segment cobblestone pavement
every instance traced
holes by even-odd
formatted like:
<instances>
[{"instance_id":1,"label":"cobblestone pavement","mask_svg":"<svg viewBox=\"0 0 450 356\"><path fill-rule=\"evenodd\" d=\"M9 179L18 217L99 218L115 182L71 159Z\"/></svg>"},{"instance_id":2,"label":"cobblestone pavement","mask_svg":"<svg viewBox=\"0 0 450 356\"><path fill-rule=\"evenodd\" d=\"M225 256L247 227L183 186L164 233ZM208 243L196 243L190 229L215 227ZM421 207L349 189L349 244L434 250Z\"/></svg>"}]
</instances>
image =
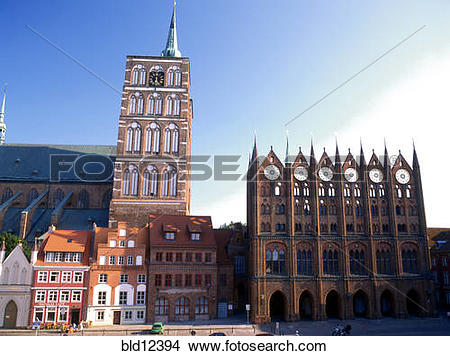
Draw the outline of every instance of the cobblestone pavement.
<instances>
[{"instance_id":1,"label":"cobblestone pavement","mask_svg":"<svg viewBox=\"0 0 450 356\"><path fill-rule=\"evenodd\" d=\"M191 324L181 323L171 323L166 326L165 335L174 336L190 336L193 329L197 336L205 336L215 332L223 332L228 336L249 336L264 332L285 335L295 335L297 330L303 336L330 336L333 328L339 323L344 325L348 324L352 325L351 335L362 336L369 336L373 335L384 336L450 336L450 320L446 318L427 318L395 319L387 318L376 320L360 319L345 321L336 320L318 321L280 322L278 331L275 323L260 325L247 325L244 317L235 317L224 320L195 321ZM113 336L132 336L149 335L150 324L148 325L126 325L103 327L94 327L69 335L72 336L98 336L102 335ZM28 330L10 330L0 329L0 335L36 335L36 331ZM48 331L40 330L37 335L60 335L59 331Z\"/></svg>"}]
</instances>

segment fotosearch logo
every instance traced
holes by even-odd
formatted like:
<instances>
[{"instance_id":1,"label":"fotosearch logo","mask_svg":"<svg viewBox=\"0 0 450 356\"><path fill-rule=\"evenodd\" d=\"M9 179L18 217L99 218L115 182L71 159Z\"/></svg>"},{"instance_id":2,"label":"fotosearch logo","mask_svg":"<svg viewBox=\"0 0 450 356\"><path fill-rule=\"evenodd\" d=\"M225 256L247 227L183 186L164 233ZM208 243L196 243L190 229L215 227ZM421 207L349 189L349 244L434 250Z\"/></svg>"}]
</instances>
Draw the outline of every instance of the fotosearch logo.
<instances>
[{"instance_id":1,"label":"fotosearch logo","mask_svg":"<svg viewBox=\"0 0 450 356\"><path fill-rule=\"evenodd\" d=\"M275 162L272 157L258 156L254 161L250 162L241 155L209 155L179 156L146 155L137 157L135 161L122 161L122 169L136 170L141 178L145 172L156 172L159 176L166 170L176 170L179 178L185 179L186 173L191 181L236 181L255 180L257 176L264 175L267 179L280 181L289 180L292 174L299 181L310 181L318 179L325 181L334 181L355 182L363 179L366 173L373 179L383 180L384 176L382 170L387 169L380 163L385 161L383 156L371 165L375 166L368 170L367 164L363 167L368 171L363 171L357 162L361 162L358 156L353 157L351 162L343 163L342 158L330 157L324 162L316 162L314 172L308 163L312 161L309 156L304 156L304 161L298 164ZM50 156L50 181L55 182L71 180L76 180L86 182L104 182L112 179L114 171L114 160L109 156L94 154L58 154ZM397 160L397 156L391 156L387 161L390 166L394 165ZM296 157L288 157L287 162L295 162ZM291 169L291 174L285 174L287 169ZM339 167L335 162L341 162ZM264 169L259 168L264 165Z\"/></svg>"},{"instance_id":2,"label":"fotosearch logo","mask_svg":"<svg viewBox=\"0 0 450 356\"><path fill-rule=\"evenodd\" d=\"M79 180L85 182L102 182L110 180L112 178L114 169L114 161L108 156L93 154L58 154L54 155L50 155L50 182L58 182L64 180Z\"/></svg>"}]
</instances>

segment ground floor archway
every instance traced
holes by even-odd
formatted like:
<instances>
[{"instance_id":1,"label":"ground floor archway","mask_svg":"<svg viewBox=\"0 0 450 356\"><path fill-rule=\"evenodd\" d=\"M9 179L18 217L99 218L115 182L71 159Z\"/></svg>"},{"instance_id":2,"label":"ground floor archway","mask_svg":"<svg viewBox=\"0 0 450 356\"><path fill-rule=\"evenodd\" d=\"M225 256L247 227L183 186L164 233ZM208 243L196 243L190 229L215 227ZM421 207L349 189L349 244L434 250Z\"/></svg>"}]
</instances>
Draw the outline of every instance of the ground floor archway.
<instances>
[{"instance_id":1,"label":"ground floor archway","mask_svg":"<svg viewBox=\"0 0 450 356\"><path fill-rule=\"evenodd\" d=\"M334 290L333 290L328 293L328 294L326 298L326 314L327 318L340 318L340 306L339 297L338 293Z\"/></svg>"},{"instance_id":2,"label":"ground floor archway","mask_svg":"<svg viewBox=\"0 0 450 356\"><path fill-rule=\"evenodd\" d=\"M385 317L393 317L394 315L394 299L392 293L388 290L384 290L380 297L380 311L382 316Z\"/></svg>"},{"instance_id":3,"label":"ground floor archway","mask_svg":"<svg viewBox=\"0 0 450 356\"><path fill-rule=\"evenodd\" d=\"M17 317L18 309L16 303L12 300L10 301L9 301L5 308L4 318L3 327L8 329L15 328L16 328L17 322Z\"/></svg>"},{"instance_id":4,"label":"ground floor archway","mask_svg":"<svg viewBox=\"0 0 450 356\"><path fill-rule=\"evenodd\" d=\"M299 309L300 319L305 320L309 320L313 319L313 300L312 295L308 291L304 291L301 295L299 299Z\"/></svg>"},{"instance_id":5,"label":"ground floor archway","mask_svg":"<svg viewBox=\"0 0 450 356\"><path fill-rule=\"evenodd\" d=\"M421 308L420 299L419 295L416 290L412 289L407 293L406 302L407 312L409 316L420 316L421 314Z\"/></svg>"},{"instance_id":6,"label":"ground floor archway","mask_svg":"<svg viewBox=\"0 0 450 356\"><path fill-rule=\"evenodd\" d=\"M270 305L269 303L271 321L284 321L285 319L285 306L286 304L284 294L279 291L275 291L272 295L270 299Z\"/></svg>"},{"instance_id":7,"label":"ground floor archway","mask_svg":"<svg viewBox=\"0 0 450 356\"><path fill-rule=\"evenodd\" d=\"M361 290L359 290L354 294L353 299L353 313L355 317L368 317L369 312L368 297L366 293Z\"/></svg>"}]
</instances>

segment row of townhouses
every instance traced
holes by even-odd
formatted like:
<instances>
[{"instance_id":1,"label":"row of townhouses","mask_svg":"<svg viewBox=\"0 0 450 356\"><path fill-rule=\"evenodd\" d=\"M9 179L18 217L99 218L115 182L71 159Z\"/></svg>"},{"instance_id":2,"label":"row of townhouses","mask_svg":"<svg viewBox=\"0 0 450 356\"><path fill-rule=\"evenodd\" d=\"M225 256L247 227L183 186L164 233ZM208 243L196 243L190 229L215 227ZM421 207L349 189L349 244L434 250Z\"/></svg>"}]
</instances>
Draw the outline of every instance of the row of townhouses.
<instances>
[{"instance_id":1,"label":"row of townhouses","mask_svg":"<svg viewBox=\"0 0 450 356\"><path fill-rule=\"evenodd\" d=\"M5 258L5 243L3 243L0 261L0 327L21 327L30 326L35 322L64 324L85 322L90 325L141 324L155 321L202 320L219 317L227 317L233 303L233 261L228 257L227 248L235 230L213 229L210 217L194 216L151 215L148 223L144 228L129 227L127 223L119 222L117 228L104 228L93 225L92 229L85 231L51 229L36 240L29 262L25 256L21 243Z\"/></svg>"}]
</instances>

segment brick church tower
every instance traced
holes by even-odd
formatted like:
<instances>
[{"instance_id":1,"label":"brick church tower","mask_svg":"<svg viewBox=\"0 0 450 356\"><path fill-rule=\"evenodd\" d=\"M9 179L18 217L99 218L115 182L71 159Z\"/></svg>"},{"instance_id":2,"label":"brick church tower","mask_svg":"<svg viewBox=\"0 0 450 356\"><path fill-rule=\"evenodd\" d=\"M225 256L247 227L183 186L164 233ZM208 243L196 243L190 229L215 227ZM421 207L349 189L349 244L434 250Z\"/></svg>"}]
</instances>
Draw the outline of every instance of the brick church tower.
<instances>
[{"instance_id":1,"label":"brick church tower","mask_svg":"<svg viewBox=\"0 0 450 356\"><path fill-rule=\"evenodd\" d=\"M127 56L117 143L117 154L114 172L113 194L110 206L109 226L115 227L118 221L126 221L133 226L142 226L146 224L150 213L159 213L181 215L190 214L190 175L191 129L193 114L193 107L190 95L190 59L182 56L178 48L175 6L174 6L166 47L160 56Z\"/></svg>"}]
</instances>

